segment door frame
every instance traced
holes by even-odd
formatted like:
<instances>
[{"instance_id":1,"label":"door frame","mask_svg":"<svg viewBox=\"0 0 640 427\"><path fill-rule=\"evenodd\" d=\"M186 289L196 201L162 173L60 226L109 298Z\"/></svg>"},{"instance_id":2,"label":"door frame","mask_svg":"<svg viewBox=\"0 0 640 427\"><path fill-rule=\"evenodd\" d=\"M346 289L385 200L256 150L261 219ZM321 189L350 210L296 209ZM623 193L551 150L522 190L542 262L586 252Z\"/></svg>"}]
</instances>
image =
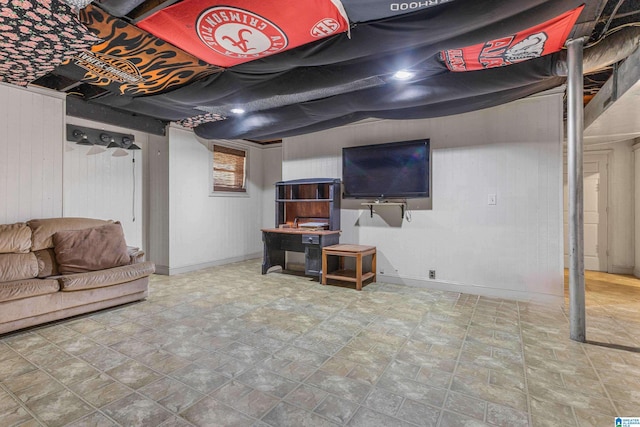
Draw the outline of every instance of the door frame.
<instances>
[{"instance_id":1,"label":"door frame","mask_svg":"<svg viewBox=\"0 0 640 427\"><path fill-rule=\"evenodd\" d=\"M591 161L598 161L605 160L606 166L604 176L607 194L606 195L606 207L605 205L606 225L605 229L607 234L606 241L607 247L605 253L606 260L605 264L607 273L615 273L615 266L613 266L611 262L612 258L611 250L612 246L612 230L611 225L612 221L609 220L609 209L611 198L611 188L610 171L611 159L613 151L612 149L600 149L598 150L585 150L583 153L583 164L588 159ZM568 172L566 148L563 154L563 187L564 185L564 176ZM563 211L566 202L568 201L563 199ZM564 250L563 248L563 261L564 259ZM563 221L563 230L564 228L564 219ZM564 245L564 238L563 240L563 247Z\"/></svg>"}]
</instances>

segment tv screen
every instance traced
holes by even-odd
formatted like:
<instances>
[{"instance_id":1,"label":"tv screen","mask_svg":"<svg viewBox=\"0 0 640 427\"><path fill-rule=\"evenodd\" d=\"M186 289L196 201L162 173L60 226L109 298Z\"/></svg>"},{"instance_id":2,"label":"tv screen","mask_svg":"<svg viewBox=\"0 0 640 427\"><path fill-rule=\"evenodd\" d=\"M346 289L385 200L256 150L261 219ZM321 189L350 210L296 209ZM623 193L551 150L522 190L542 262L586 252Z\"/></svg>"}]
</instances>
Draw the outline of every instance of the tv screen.
<instances>
[{"instance_id":1,"label":"tv screen","mask_svg":"<svg viewBox=\"0 0 640 427\"><path fill-rule=\"evenodd\" d=\"M429 139L342 148L344 198L406 198L429 197L429 162L430 158Z\"/></svg>"}]
</instances>

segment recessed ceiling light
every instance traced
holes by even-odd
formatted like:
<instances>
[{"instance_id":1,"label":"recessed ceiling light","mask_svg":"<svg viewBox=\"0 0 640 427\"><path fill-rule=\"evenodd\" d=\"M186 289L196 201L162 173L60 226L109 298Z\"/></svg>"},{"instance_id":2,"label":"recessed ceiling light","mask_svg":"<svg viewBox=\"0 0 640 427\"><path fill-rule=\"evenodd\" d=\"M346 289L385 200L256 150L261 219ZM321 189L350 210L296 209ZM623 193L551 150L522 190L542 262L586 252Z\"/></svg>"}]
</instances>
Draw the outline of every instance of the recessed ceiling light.
<instances>
[{"instance_id":1,"label":"recessed ceiling light","mask_svg":"<svg viewBox=\"0 0 640 427\"><path fill-rule=\"evenodd\" d=\"M398 80L406 80L411 78L415 76L415 73L410 71L404 70L398 70L392 77Z\"/></svg>"},{"instance_id":2,"label":"recessed ceiling light","mask_svg":"<svg viewBox=\"0 0 640 427\"><path fill-rule=\"evenodd\" d=\"M234 114L242 114L246 111L244 109L240 108L234 108L229 111Z\"/></svg>"}]
</instances>

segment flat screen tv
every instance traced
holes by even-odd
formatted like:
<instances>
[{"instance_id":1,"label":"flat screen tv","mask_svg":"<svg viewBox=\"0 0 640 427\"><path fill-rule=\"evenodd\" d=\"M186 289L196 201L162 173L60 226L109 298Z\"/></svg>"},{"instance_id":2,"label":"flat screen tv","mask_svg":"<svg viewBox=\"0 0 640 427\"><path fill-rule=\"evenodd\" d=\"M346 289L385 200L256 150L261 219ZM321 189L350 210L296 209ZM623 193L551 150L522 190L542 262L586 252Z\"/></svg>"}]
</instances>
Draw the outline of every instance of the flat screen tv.
<instances>
[{"instance_id":1,"label":"flat screen tv","mask_svg":"<svg viewBox=\"0 0 640 427\"><path fill-rule=\"evenodd\" d=\"M343 148L342 153L343 166L342 171L342 178L344 186L343 197L348 198L373 198L377 199L429 197L430 144L428 139L417 140Z\"/></svg>"}]
</instances>

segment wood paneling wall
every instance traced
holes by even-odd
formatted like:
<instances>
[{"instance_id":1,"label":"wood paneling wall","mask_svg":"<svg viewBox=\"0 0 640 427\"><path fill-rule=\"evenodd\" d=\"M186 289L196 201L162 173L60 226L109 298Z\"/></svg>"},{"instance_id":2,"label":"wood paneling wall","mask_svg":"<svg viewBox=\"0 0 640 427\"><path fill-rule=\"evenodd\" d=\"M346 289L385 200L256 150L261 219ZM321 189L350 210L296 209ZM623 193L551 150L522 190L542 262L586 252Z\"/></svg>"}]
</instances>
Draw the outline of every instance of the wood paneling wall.
<instances>
[{"instance_id":1,"label":"wood paneling wall","mask_svg":"<svg viewBox=\"0 0 640 427\"><path fill-rule=\"evenodd\" d=\"M265 147L262 151L263 165L263 185L262 189L263 197L263 212L262 227L267 228L272 228L275 224L275 183L282 180L282 147L280 143L274 145Z\"/></svg>"},{"instance_id":2,"label":"wood paneling wall","mask_svg":"<svg viewBox=\"0 0 640 427\"><path fill-rule=\"evenodd\" d=\"M150 156L151 193L168 184L168 196L150 195L150 225L154 235L150 237L150 253L157 255L158 272L169 274L174 274L220 264L260 256L262 249L261 232L263 217L263 148L251 143L236 141L219 141L223 143L241 145L248 149L248 187L246 195L210 196L210 152L207 147L207 142L198 141L192 131L175 126L169 126L167 139L165 145L154 145Z\"/></svg>"},{"instance_id":3,"label":"wood paneling wall","mask_svg":"<svg viewBox=\"0 0 640 427\"><path fill-rule=\"evenodd\" d=\"M142 150L130 150L127 157L112 157L113 149L94 155L86 155L91 147L78 145L67 141L64 153L64 217L86 217L117 220L122 224L127 244L145 249L143 205L145 174L145 157L147 152L148 134L111 126L91 121L69 117L68 123L102 130L134 134L136 145L140 146Z\"/></svg>"},{"instance_id":4,"label":"wood paneling wall","mask_svg":"<svg viewBox=\"0 0 640 427\"><path fill-rule=\"evenodd\" d=\"M0 224L24 221L35 218L57 217L62 215L63 135L65 112L64 99L54 93L40 92L0 83Z\"/></svg>"},{"instance_id":5,"label":"wood paneling wall","mask_svg":"<svg viewBox=\"0 0 640 427\"><path fill-rule=\"evenodd\" d=\"M434 119L402 121L370 121L298 137L286 138L283 142L283 178L341 177L341 147L426 138L431 140L432 198L409 200L411 220L401 219L399 207L376 207L373 217L360 204L361 200L343 200L341 214L342 242L378 246L378 281L400 283L507 298L544 300L563 303L562 218L562 92L556 92L519 101L506 105L465 114ZM488 194L497 194L497 205L488 205ZM428 280L428 270L436 270L436 280Z\"/></svg>"}]
</instances>

